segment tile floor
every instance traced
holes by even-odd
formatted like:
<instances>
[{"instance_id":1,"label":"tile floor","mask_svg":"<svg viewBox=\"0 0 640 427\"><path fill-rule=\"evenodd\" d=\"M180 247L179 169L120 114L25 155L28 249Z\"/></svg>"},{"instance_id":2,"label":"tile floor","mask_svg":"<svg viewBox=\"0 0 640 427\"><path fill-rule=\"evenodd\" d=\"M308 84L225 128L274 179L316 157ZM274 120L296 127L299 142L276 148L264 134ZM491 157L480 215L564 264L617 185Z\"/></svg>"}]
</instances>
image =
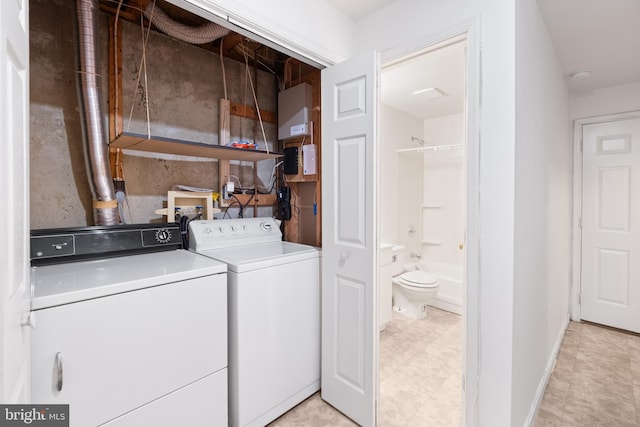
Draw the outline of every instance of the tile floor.
<instances>
[{"instance_id":1,"label":"tile floor","mask_svg":"<svg viewBox=\"0 0 640 427\"><path fill-rule=\"evenodd\" d=\"M580 426L640 426L640 336L586 323L571 322L565 335L555 367L544 395L534 426L538 427L557 426L567 427Z\"/></svg>"},{"instance_id":2,"label":"tile floor","mask_svg":"<svg viewBox=\"0 0 640 427\"><path fill-rule=\"evenodd\" d=\"M640 335L623 332L592 324L571 322L564 337L555 368L543 398L533 427L640 426ZM395 313L393 320L380 335L380 427L411 426L458 426L460 422L461 383L460 376L461 317L441 310L431 309L427 318L419 321L407 319ZM346 427L357 425L320 399L319 394L315 394L272 423L273 427Z\"/></svg>"},{"instance_id":3,"label":"tile floor","mask_svg":"<svg viewBox=\"0 0 640 427\"><path fill-rule=\"evenodd\" d=\"M394 318L380 334L380 394L379 427L443 427L460 425L461 390L461 364L462 316L430 307L427 317L421 320L412 320L394 312ZM329 427L356 426L353 422L319 398L319 394L315 394L272 423L271 427Z\"/></svg>"}]
</instances>

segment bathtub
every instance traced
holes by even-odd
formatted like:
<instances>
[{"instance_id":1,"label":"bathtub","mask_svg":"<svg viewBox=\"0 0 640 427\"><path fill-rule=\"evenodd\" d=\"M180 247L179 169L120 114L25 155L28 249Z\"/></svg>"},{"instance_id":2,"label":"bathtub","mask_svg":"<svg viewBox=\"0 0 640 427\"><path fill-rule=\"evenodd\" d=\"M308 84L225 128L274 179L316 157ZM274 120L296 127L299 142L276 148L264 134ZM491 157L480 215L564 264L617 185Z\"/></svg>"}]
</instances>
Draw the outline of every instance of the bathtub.
<instances>
[{"instance_id":1,"label":"bathtub","mask_svg":"<svg viewBox=\"0 0 640 427\"><path fill-rule=\"evenodd\" d=\"M425 261L421 261L417 263L406 264L403 268L407 271L417 269L428 272L438 280L440 286L436 298L429 303L429 305L440 309L458 314L463 314L463 301L464 291L463 270L462 266L451 264Z\"/></svg>"}]
</instances>

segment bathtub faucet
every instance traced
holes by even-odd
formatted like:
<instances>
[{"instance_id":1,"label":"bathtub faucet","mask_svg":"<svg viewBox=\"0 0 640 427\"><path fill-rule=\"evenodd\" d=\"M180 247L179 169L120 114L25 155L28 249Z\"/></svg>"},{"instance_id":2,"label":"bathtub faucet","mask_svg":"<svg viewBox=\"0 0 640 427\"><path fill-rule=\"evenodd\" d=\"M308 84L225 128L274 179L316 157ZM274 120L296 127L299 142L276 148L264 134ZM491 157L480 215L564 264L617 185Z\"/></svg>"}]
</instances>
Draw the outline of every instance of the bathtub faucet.
<instances>
[{"instance_id":1,"label":"bathtub faucet","mask_svg":"<svg viewBox=\"0 0 640 427\"><path fill-rule=\"evenodd\" d=\"M421 255L418 254L414 252L411 252L410 255L411 258L421 259Z\"/></svg>"}]
</instances>

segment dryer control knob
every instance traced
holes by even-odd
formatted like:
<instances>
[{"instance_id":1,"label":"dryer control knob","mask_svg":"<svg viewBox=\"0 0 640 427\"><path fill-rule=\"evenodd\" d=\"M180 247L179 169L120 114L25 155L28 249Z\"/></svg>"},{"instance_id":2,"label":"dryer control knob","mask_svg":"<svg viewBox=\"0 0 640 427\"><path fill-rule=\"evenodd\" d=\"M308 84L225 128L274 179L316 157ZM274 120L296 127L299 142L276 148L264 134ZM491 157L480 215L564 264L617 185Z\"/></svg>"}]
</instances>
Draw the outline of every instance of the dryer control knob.
<instances>
[{"instance_id":1,"label":"dryer control knob","mask_svg":"<svg viewBox=\"0 0 640 427\"><path fill-rule=\"evenodd\" d=\"M270 232L272 230L272 226L271 223L262 222L260 225L261 228L265 231Z\"/></svg>"},{"instance_id":2,"label":"dryer control knob","mask_svg":"<svg viewBox=\"0 0 640 427\"><path fill-rule=\"evenodd\" d=\"M172 235L171 231L170 231L166 229L161 229L156 231L155 238L158 243L167 243L171 241Z\"/></svg>"}]
</instances>

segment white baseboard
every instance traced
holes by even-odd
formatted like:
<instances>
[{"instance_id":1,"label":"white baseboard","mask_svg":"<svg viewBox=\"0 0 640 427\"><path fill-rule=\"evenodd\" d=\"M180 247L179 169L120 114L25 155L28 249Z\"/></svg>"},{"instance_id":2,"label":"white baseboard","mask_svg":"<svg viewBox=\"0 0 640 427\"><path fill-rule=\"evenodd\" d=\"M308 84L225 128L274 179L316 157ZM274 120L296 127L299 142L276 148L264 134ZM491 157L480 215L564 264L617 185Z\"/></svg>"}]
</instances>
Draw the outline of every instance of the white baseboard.
<instances>
[{"instance_id":1,"label":"white baseboard","mask_svg":"<svg viewBox=\"0 0 640 427\"><path fill-rule=\"evenodd\" d=\"M555 366L562 342L569 324L570 318L569 313L567 316L560 330L552 351L548 360L547 365L536 392L535 398L531 406L530 411L525 421L524 425L529 427L533 425L547 386Z\"/></svg>"}]
</instances>

